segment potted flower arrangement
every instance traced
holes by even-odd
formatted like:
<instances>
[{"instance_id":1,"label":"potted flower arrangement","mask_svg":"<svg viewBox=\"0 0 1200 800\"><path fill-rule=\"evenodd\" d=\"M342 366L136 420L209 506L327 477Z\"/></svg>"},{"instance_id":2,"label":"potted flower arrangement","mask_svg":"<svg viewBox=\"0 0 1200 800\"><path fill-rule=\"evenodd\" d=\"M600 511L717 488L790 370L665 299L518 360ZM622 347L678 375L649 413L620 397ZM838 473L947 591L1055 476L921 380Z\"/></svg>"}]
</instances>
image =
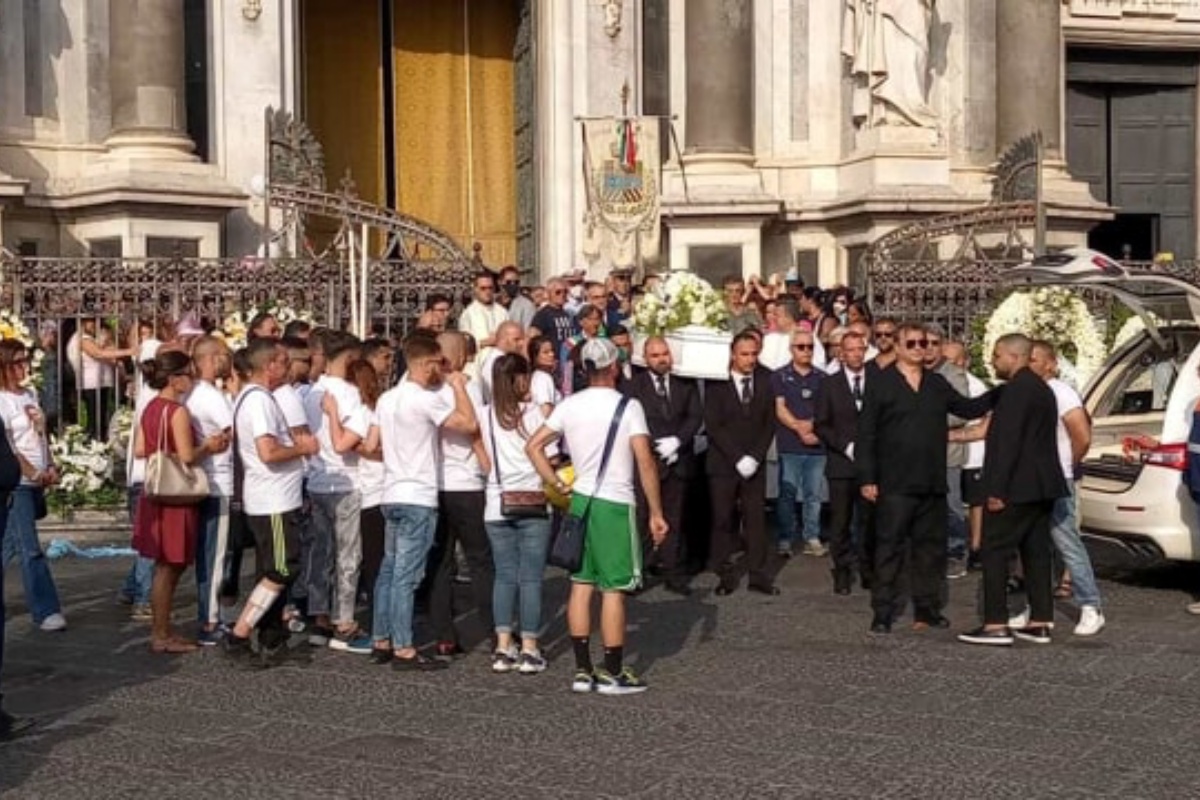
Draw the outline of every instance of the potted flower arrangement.
<instances>
[{"instance_id":1,"label":"potted flower arrangement","mask_svg":"<svg viewBox=\"0 0 1200 800\"><path fill-rule=\"evenodd\" d=\"M65 518L71 516L80 509L112 509L121 507L123 498L121 487L113 480L113 462L111 445L92 439L82 427L73 425L65 428L61 434L51 436L49 446L51 459L59 469L60 479L59 484L47 492L47 506L49 510Z\"/></svg>"},{"instance_id":2,"label":"potted flower arrangement","mask_svg":"<svg viewBox=\"0 0 1200 800\"><path fill-rule=\"evenodd\" d=\"M690 272L673 272L661 288L661 294L646 294L635 306L632 320L635 331L634 363L641 363L643 342L650 336L663 336L672 350L675 373L689 377L720 379L726 377L731 337L727 329L728 312L722 298L709 283Z\"/></svg>"}]
</instances>

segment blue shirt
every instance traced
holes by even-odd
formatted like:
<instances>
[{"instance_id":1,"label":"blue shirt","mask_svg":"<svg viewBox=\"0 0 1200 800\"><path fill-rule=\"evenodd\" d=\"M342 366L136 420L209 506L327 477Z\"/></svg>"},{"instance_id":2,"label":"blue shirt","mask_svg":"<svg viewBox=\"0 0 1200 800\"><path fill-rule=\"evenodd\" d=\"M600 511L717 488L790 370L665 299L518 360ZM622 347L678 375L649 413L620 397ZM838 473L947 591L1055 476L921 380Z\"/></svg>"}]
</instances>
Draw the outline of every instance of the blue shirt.
<instances>
[{"instance_id":1,"label":"blue shirt","mask_svg":"<svg viewBox=\"0 0 1200 800\"><path fill-rule=\"evenodd\" d=\"M815 401L818 388L826 376L819 370L813 367L807 375L801 375L790 363L772 373L771 383L772 393L776 398L783 398L790 413L799 420L813 420L815 413ZM813 455L820 455L825 452L822 445L809 446L804 444L796 433L777 419L776 425L777 431L776 441L778 452L783 453Z\"/></svg>"}]
</instances>

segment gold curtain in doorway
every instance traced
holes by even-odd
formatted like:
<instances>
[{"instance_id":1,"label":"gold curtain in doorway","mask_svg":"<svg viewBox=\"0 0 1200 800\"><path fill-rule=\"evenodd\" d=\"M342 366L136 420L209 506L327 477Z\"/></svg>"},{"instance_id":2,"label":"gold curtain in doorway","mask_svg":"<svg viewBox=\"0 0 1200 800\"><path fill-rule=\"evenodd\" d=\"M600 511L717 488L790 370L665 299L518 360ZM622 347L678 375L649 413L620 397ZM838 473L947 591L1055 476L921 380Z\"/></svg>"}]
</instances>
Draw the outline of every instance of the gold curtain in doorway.
<instances>
[{"instance_id":1,"label":"gold curtain in doorway","mask_svg":"<svg viewBox=\"0 0 1200 800\"><path fill-rule=\"evenodd\" d=\"M359 197L379 205L385 202L382 183L383 161L382 94L380 60L380 23L377 4L373 2L334 0L304 0L300 7L303 17L304 117L325 151L327 184L335 191L348 168L356 183Z\"/></svg>"},{"instance_id":2,"label":"gold curtain in doorway","mask_svg":"<svg viewBox=\"0 0 1200 800\"><path fill-rule=\"evenodd\" d=\"M400 211L430 222L453 236L468 252L476 241L483 246L483 258L490 266L516 262L516 218L513 59L517 22L515 3L498 0L394 0L395 131L397 204Z\"/></svg>"}]
</instances>

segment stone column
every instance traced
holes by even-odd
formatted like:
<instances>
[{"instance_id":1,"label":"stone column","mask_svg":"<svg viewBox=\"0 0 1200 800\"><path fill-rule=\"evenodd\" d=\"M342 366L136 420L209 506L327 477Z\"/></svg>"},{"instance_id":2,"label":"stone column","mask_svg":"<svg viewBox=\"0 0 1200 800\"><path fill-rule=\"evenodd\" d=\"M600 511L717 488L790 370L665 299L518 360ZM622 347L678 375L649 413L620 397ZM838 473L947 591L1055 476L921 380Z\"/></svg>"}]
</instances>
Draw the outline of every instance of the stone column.
<instances>
[{"instance_id":1,"label":"stone column","mask_svg":"<svg viewBox=\"0 0 1200 800\"><path fill-rule=\"evenodd\" d=\"M1063 52L1061 30L1060 3L1043 0L1000 0L996 4L996 107L997 149L1001 152L1018 139L1036 131L1042 132L1049 155L1057 158L1061 153L1060 143Z\"/></svg>"},{"instance_id":2,"label":"stone column","mask_svg":"<svg viewBox=\"0 0 1200 800\"><path fill-rule=\"evenodd\" d=\"M750 162L753 150L753 64L754 56L753 39L752 0L688 0L685 11L686 103L685 154L690 160Z\"/></svg>"},{"instance_id":3,"label":"stone column","mask_svg":"<svg viewBox=\"0 0 1200 800\"><path fill-rule=\"evenodd\" d=\"M184 45L184 18L180 0L120 0L110 3L110 77L112 124L106 145L114 157L125 159L181 160L194 161L192 142L186 133Z\"/></svg>"}]
</instances>

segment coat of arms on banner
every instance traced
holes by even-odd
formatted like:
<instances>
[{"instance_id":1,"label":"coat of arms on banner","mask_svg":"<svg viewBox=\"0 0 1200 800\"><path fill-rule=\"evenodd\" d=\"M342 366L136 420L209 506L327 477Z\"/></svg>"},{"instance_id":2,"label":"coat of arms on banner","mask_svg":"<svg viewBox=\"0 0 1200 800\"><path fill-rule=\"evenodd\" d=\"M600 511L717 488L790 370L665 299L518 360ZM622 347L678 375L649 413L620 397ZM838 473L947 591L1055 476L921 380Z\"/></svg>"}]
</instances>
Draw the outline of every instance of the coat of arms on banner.
<instances>
[{"instance_id":1,"label":"coat of arms on banner","mask_svg":"<svg viewBox=\"0 0 1200 800\"><path fill-rule=\"evenodd\" d=\"M614 267L638 266L640 262L657 262L660 247L659 118L652 117L583 120L584 173L587 196L587 210L584 220L584 254L590 261L609 260Z\"/></svg>"}]
</instances>

